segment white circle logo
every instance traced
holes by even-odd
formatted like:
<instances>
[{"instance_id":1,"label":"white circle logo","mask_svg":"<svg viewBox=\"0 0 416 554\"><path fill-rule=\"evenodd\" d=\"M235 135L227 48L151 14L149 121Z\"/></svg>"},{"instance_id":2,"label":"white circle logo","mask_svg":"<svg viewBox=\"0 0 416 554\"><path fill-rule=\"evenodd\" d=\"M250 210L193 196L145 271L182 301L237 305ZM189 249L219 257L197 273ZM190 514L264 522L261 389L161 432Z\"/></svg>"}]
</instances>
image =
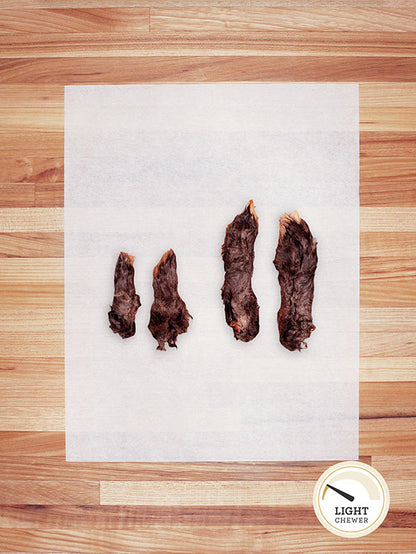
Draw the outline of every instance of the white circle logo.
<instances>
[{"instance_id":1,"label":"white circle logo","mask_svg":"<svg viewBox=\"0 0 416 554\"><path fill-rule=\"evenodd\" d=\"M390 497L387 485L380 473L370 466L360 462L350 461L352 462L343 462L332 466L322 474L315 486L313 497L313 504L316 515L323 526L334 534L344 537L359 537L369 534L379 527L385 518L389 509Z\"/></svg>"}]
</instances>

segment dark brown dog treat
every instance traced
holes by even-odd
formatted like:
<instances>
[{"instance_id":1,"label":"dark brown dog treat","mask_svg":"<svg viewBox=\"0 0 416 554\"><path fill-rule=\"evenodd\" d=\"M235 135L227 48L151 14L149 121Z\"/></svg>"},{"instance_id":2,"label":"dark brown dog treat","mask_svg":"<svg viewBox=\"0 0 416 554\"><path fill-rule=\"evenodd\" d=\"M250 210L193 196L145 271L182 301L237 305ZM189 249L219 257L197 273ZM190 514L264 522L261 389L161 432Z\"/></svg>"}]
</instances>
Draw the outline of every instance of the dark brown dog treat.
<instances>
[{"instance_id":1,"label":"dark brown dog treat","mask_svg":"<svg viewBox=\"0 0 416 554\"><path fill-rule=\"evenodd\" d=\"M296 211L291 214L284 214L280 219L280 228L279 239L275 257L274 264L279 273L278 277L281 290L281 304L277 318L281 344L290 351L299 350L307 347L305 339L309 337L315 328L312 319L312 305L314 294L314 277L317 264L317 243L313 237L307 224Z\"/></svg>"},{"instance_id":2,"label":"dark brown dog treat","mask_svg":"<svg viewBox=\"0 0 416 554\"><path fill-rule=\"evenodd\" d=\"M253 272L254 254L254 243L258 233L258 219L251 199L241 214L237 215L233 221L226 227L225 239L222 249L222 258L224 262L225 278L222 288L222 298L225 308L226 323L233 328L235 339L248 342L255 338L259 331L259 306L251 285L251 280Z\"/></svg>"},{"instance_id":3,"label":"dark brown dog treat","mask_svg":"<svg viewBox=\"0 0 416 554\"><path fill-rule=\"evenodd\" d=\"M110 312L108 314L110 323L110 327L114 333L118 333L123 338L127 338L135 335L135 319L136 313L141 304L139 295L136 295L134 281L134 257L124 252L121 252L116 263L114 278L114 287L115 289L113 301Z\"/></svg>"},{"instance_id":4,"label":"dark brown dog treat","mask_svg":"<svg viewBox=\"0 0 416 554\"><path fill-rule=\"evenodd\" d=\"M176 341L179 334L186 333L189 325L189 318L192 317L187 310L185 303L178 294L178 282L176 256L172 249L164 254L159 262L155 267L153 271L153 278L154 300L151 308L150 319L148 327L151 333L158 343L157 350L165 350L166 341L170 347L176 347Z\"/></svg>"}]
</instances>

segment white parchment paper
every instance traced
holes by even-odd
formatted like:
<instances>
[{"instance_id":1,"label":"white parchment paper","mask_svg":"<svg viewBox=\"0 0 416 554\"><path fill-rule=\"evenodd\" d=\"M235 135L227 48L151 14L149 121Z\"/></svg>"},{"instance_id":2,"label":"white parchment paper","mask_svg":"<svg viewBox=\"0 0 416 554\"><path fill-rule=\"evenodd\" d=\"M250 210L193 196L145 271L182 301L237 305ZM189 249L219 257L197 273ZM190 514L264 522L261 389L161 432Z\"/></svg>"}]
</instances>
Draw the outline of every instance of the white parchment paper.
<instances>
[{"instance_id":1,"label":"white parchment paper","mask_svg":"<svg viewBox=\"0 0 416 554\"><path fill-rule=\"evenodd\" d=\"M359 285L359 167L358 86L350 84L248 84L143 85L125 86L68 86L65 91L65 353L66 375L66 456L71 461L192 461L357 459L358 451ZM272 263L278 239L279 216L296 209L308 223L319 244L313 316L317 328L308 340L308 349L290 353L279 344L276 317L280 302L278 275ZM235 342L231 328L226 325L220 291L224 274L220 252L226 226L244 207L253 198L259 218L253 285L260 307L260 334L250 343ZM160 352L147 328L152 297L152 269L169 247L177 254L179 291L193 317L188 332L178 337L178 348ZM109 330L107 312L112 301L114 268L120 250L135 255L136 287L142 302L136 317L136 336L123 340Z\"/></svg>"}]
</instances>

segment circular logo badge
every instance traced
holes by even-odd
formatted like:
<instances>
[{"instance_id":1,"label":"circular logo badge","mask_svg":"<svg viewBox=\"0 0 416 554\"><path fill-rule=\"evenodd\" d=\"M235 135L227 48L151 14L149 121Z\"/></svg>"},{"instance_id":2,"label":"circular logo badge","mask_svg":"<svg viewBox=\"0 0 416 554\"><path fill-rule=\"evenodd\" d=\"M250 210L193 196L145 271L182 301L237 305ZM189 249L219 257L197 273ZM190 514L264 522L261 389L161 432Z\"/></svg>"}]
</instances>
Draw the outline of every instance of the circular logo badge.
<instances>
[{"instance_id":1,"label":"circular logo badge","mask_svg":"<svg viewBox=\"0 0 416 554\"><path fill-rule=\"evenodd\" d=\"M354 538L369 534L379 527L385 518L389 509L390 497L387 485L380 473L370 466L360 462L350 461L352 462L343 462L332 466L322 474L315 486L313 497L313 504L316 515L323 526L334 534L344 537Z\"/></svg>"}]
</instances>

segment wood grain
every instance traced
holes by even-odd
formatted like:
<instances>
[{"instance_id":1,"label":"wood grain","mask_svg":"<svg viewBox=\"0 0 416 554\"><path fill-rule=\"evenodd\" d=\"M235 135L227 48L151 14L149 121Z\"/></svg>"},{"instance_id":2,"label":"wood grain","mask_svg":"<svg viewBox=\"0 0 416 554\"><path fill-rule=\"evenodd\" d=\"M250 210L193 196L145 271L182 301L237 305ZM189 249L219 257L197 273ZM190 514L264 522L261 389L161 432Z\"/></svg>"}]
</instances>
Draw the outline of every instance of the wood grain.
<instances>
[{"instance_id":1,"label":"wood grain","mask_svg":"<svg viewBox=\"0 0 416 554\"><path fill-rule=\"evenodd\" d=\"M306 504L312 496L315 481L296 482L286 481L240 481L224 482L216 481L191 482L171 481L100 481L100 504L105 505L184 505L189 506L205 504L219 506L248 505L252 506L285 505L300 506Z\"/></svg>"},{"instance_id":2,"label":"wood grain","mask_svg":"<svg viewBox=\"0 0 416 554\"><path fill-rule=\"evenodd\" d=\"M416 456L401 456L398 460L391 456L374 456L372 459L372 464L377 470L381 472L386 479L391 480L395 479L401 481L405 481L415 479L416 475Z\"/></svg>"},{"instance_id":3,"label":"wood grain","mask_svg":"<svg viewBox=\"0 0 416 554\"><path fill-rule=\"evenodd\" d=\"M32 480L15 481L11 480L4 481L0 481L0 503L5 504L20 503L24 502L30 504L91 504L98 503L99 499L99 483L93 482L72 481L67 483L61 479L53 481L44 480L40 481Z\"/></svg>"},{"instance_id":4,"label":"wood grain","mask_svg":"<svg viewBox=\"0 0 416 554\"><path fill-rule=\"evenodd\" d=\"M0 7L5 9L22 8L40 9L53 8L97 8L97 0L14 0L12 8L7 0L0 0ZM374 0L334 0L331 4L335 7L348 7L361 9L366 7L370 8L374 8ZM412 0L381 0L376 4L380 8L413 8ZM137 7L137 0L99 0L100 7ZM247 9L247 2L244 0L216 0L215 6L223 8L237 7ZM263 8L272 7L290 7L293 5L291 0L261 0L258 5ZM176 0L146 0L146 6L157 8L178 7ZM194 8L196 6L201 7L201 5L194 0L182 0L181 5L184 7ZM310 0L298 0L297 6L307 8L311 8ZM319 7L327 7L327 0L314 0L314 6Z\"/></svg>"},{"instance_id":5,"label":"wood grain","mask_svg":"<svg viewBox=\"0 0 416 554\"><path fill-rule=\"evenodd\" d=\"M399 383L387 382L379 382L375 383L361 383L360 388L360 418L365 419L401 418L412 417L416 417L416 382L403 382Z\"/></svg>"},{"instance_id":6,"label":"wood grain","mask_svg":"<svg viewBox=\"0 0 416 554\"><path fill-rule=\"evenodd\" d=\"M6 406L0 405L0 431L64 431L65 427L65 412L63 404L59 406L55 405L51 407L30 405L26 406L16 405L18 406Z\"/></svg>"},{"instance_id":7,"label":"wood grain","mask_svg":"<svg viewBox=\"0 0 416 554\"><path fill-rule=\"evenodd\" d=\"M288 526L294 529L300 526L314 526L316 518L312 507L305 508L286 506L181 506L145 506L51 505L0 505L0 528L36 529L40 527L66 529L106 529L110 531L115 528L129 530L145 525L155 526L165 524L173 526L182 525L217 526L228 528L238 525L266 525L275 527ZM383 528L416 528L416 513L398 509L391 509L382 525Z\"/></svg>"},{"instance_id":8,"label":"wood grain","mask_svg":"<svg viewBox=\"0 0 416 554\"><path fill-rule=\"evenodd\" d=\"M380 56L351 58L346 55L335 57L305 56L185 56L142 56L138 54L134 56L90 57L68 57L8 58L0 59L0 84L59 84L64 85L87 84L111 84L193 82L248 81L283 82L288 81L379 82L382 77L383 81L402 83L413 82L416 71L416 57L403 56L390 58ZM54 156L56 151L52 150L44 152Z\"/></svg>"},{"instance_id":9,"label":"wood grain","mask_svg":"<svg viewBox=\"0 0 416 554\"><path fill-rule=\"evenodd\" d=\"M7 548L11 551L52 552L57 550L87 553L106 552L126 552L161 553L166 552L186 554L216 554L220 553L235 554L243 552L258 552L274 554L278 552L306 551L325 554L329 552L386 552L390 553L399 549L410 553L416 539L416 530L403 528L382 529L363 540L345 540L330 535L326 530L311 526L280 527L240 525L228 528L223 526L158 526L157 531L152 526L144 525L132 530L111 529L111 534L104 530L64 530L44 528L36 530L16 529L0 529L0 548Z\"/></svg>"},{"instance_id":10,"label":"wood grain","mask_svg":"<svg viewBox=\"0 0 416 554\"><path fill-rule=\"evenodd\" d=\"M15 456L30 455L31 457L36 456L58 456L65 457L65 435L63 432L35 431L9 431L0 431L0 457L7 456L11 453Z\"/></svg>"},{"instance_id":11,"label":"wood grain","mask_svg":"<svg viewBox=\"0 0 416 554\"><path fill-rule=\"evenodd\" d=\"M397 459L404 455L416 455L416 417L390 417L369 417L360 419L360 431L359 433L360 455L381 456L395 456ZM380 406L380 413L384 409ZM360 405L363 406L362 400Z\"/></svg>"},{"instance_id":12,"label":"wood grain","mask_svg":"<svg viewBox=\"0 0 416 554\"><path fill-rule=\"evenodd\" d=\"M81 9L43 9L42 11L34 9L0 9L0 34L29 33L72 33L76 32L89 33L110 33L118 31L132 31L137 32L149 30L149 8L129 8L109 9L103 8ZM396 19L398 24L401 17L404 26L404 18L397 14Z\"/></svg>"},{"instance_id":13,"label":"wood grain","mask_svg":"<svg viewBox=\"0 0 416 554\"><path fill-rule=\"evenodd\" d=\"M6 257L53 258L63 256L63 233L36 232L31 233L1 233L0 238L0 257Z\"/></svg>"},{"instance_id":14,"label":"wood grain","mask_svg":"<svg viewBox=\"0 0 416 554\"><path fill-rule=\"evenodd\" d=\"M286 481L210 481L197 482L161 481L100 481L100 504L105 505L127 505L162 506L169 505L196 506L200 505L221 506L237 506L241 505L260 506L302 506L310 502L316 481L301 481L296 482ZM404 510L411 510L413 506L413 499L416 492L416 480L394 481L390 479L389 484L392 508Z\"/></svg>"},{"instance_id":15,"label":"wood grain","mask_svg":"<svg viewBox=\"0 0 416 554\"><path fill-rule=\"evenodd\" d=\"M360 381L363 382L392 381L396 382L401 381L416 381L416 360L412 357L389 357L360 357Z\"/></svg>"},{"instance_id":16,"label":"wood grain","mask_svg":"<svg viewBox=\"0 0 416 554\"><path fill-rule=\"evenodd\" d=\"M265 0L249 5L241 0L219 0L212 7L190 0L150 0L145 3L127 0L0 0L0 298L2 313L0 325L0 551L5 552L209 552L413 552L416 544L416 347L415 342L416 311L416 8L410 0L315 0ZM353 542L333 536L318 524L309 499L315 480L332 462L278 463L76 463L65 462L63 222L64 188L64 85L221 81L323 81L360 82L360 204L361 256L360 279L360 456L380 470L389 483L393 506L378 532Z\"/></svg>"},{"instance_id":17,"label":"wood grain","mask_svg":"<svg viewBox=\"0 0 416 554\"><path fill-rule=\"evenodd\" d=\"M107 481L188 481L192 482L197 481L300 481L317 479L327 466L326 462L214 462L187 463L183 462L161 463L138 462L112 463L99 462L92 464L86 462L66 463L61 457L53 456L42 457L20 456L10 456L2 456L0 463L1 476L5 479L17 480L22 479L52 480L60 478L64 480ZM361 457L360 460L365 463L371 462L370 457Z\"/></svg>"},{"instance_id":18,"label":"wood grain","mask_svg":"<svg viewBox=\"0 0 416 554\"><path fill-rule=\"evenodd\" d=\"M314 30L325 31L335 30L340 31L359 31L370 32L393 31L398 32L409 31L416 31L416 19L413 13L405 8L392 9L374 8L332 8L328 5L324 7L295 7L247 8L243 11L235 8L198 7L192 8L151 8L150 13L150 25L152 32L161 32L172 31L177 32L200 31L211 31L220 32L224 30L230 31L275 30L296 31L294 30L310 31Z\"/></svg>"},{"instance_id":19,"label":"wood grain","mask_svg":"<svg viewBox=\"0 0 416 554\"><path fill-rule=\"evenodd\" d=\"M23 191L26 185L28 189L32 185L54 183L58 182L63 184L63 160L55 158L39 158L27 157L23 158L0 158L0 184L11 187L14 183L18 189ZM14 205L9 202L10 207ZM16 108L9 108L14 110Z\"/></svg>"},{"instance_id":20,"label":"wood grain","mask_svg":"<svg viewBox=\"0 0 416 554\"><path fill-rule=\"evenodd\" d=\"M265 31L237 32L232 30L224 32L164 32L150 33L128 28L109 33L103 32L88 33L84 32L58 32L54 31L36 34L25 32L0 34L0 58L7 59L30 58L41 56L55 58L91 57L180 56L304 56L314 56L335 57L350 56L356 58L369 57L385 57L387 43L389 47L389 58L414 57L416 38L416 32L402 33L383 32L371 33L351 31L291 31Z\"/></svg>"}]
</instances>

